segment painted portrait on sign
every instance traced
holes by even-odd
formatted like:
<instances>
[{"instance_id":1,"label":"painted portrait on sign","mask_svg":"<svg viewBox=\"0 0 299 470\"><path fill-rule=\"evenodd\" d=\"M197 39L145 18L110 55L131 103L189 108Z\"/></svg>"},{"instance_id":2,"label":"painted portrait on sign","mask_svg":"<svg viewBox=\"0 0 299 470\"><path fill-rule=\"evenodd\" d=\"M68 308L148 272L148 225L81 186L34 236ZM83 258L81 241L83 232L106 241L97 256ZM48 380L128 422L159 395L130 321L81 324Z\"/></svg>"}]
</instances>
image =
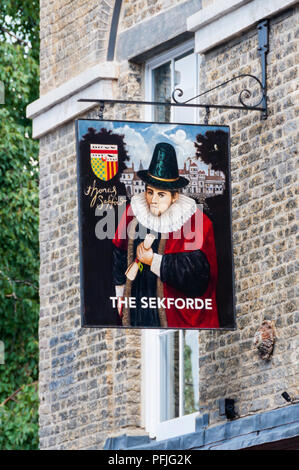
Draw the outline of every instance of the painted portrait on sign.
<instances>
[{"instance_id":1,"label":"painted portrait on sign","mask_svg":"<svg viewBox=\"0 0 299 470\"><path fill-rule=\"evenodd\" d=\"M202 329L235 328L233 284L229 155L229 131L228 127L117 121L78 120L76 125L77 139L81 296L82 326L141 328L179 328Z\"/></svg>"}]
</instances>

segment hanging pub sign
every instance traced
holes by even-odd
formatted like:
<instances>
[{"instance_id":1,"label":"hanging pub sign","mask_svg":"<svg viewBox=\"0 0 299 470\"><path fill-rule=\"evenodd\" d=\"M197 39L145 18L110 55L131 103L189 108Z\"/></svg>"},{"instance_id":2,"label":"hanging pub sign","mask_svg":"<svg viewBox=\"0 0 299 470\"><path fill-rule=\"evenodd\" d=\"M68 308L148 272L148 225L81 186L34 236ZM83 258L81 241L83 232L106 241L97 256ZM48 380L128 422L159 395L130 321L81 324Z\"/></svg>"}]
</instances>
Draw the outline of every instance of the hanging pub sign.
<instances>
[{"instance_id":1,"label":"hanging pub sign","mask_svg":"<svg viewBox=\"0 0 299 470\"><path fill-rule=\"evenodd\" d=\"M91 327L230 329L235 327L232 246L231 235L230 156L229 127L203 125L80 119L76 121L78 178L81 297L82 326Z\"/></svg>"}]
</instances>

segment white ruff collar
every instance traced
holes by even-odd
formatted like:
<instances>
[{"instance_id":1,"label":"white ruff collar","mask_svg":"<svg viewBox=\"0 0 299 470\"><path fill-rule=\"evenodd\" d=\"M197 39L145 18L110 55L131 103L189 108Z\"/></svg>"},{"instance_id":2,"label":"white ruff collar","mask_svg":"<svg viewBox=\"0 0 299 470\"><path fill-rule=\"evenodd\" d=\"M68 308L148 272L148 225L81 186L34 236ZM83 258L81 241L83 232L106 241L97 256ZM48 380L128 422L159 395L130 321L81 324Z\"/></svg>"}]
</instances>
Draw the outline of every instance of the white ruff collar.
<instances>
[{"instance_id":1,"label":"white ruff collar","mask_svg":"<svg viewBox=\"0 0 299 470\"><path fill-rule=\"evenodd\" d=\"M131 207L134 215L143 226L153 231L161 233L170 233L179 230L196 211L197 210L196 203L194 200L184 195L180 194L178 199L170 206L168 210L159 216L156 216L151 213L145 198L145 192L132 196L131 203Z\"/></svg>"}]
</instances>

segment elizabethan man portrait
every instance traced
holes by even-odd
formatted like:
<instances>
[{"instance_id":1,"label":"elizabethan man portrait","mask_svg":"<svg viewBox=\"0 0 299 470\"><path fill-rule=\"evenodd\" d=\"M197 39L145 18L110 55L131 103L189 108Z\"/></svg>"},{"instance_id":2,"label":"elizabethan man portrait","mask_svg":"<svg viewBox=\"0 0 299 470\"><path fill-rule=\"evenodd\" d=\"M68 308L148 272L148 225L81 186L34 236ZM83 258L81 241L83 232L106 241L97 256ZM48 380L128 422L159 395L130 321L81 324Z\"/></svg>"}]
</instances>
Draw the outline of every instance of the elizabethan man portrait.
<instances>
[{"instance_id":1,"label":"elizabethan man portrait","mask_svg":"<svg viewBox=\"0 0 299 470\"><path fill-rule=\"evenodd\" d=\"M114 238L113 267L113 276L118 304L123 326L186 328L215 328L219 327L216 299L217 271L217 261L212 221L197 207L195 200L182 194L180 190L189 184L189 180L179 175L177 159L175 148L169 144L163 142L156 144L148 170L141 170L136 174L145 184L145 191L133 196L121 219ZM133 303L128 304L124 299L134 299Z\"/></svg>"}]
</instances>

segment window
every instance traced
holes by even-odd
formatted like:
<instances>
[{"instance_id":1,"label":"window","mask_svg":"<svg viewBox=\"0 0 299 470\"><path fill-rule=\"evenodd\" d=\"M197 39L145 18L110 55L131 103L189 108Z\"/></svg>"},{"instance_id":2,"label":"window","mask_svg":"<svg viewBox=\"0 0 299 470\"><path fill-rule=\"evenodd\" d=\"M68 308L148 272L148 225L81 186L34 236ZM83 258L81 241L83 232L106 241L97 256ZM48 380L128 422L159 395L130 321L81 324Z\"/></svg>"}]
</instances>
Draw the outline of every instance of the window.
<instances>
[{"instance_id":1,"label":"window","mask_svg":"<svg viewBox=\"0 0 299 470\"><path fill-rule=\"evenodd\" d=\"M199 382L198 363L199 359L198 342L198 333L191 330L184 330L168 331L166 330L159 333L160 351L160 380L161 388L160 393L161 397L160 420L165 421L176 418L196 412L199 408L198 392Z\"/></svg>"},{"instance_id":2,"label":"window","mask_svg":"<svg viewBox=\"0 0 299 470\"><path fill-rule=\"evenodd\" d=\"M142 384L143 388L143 405L142 403L144 425L151 438L161 440L195 431L195 419L198 415L199 405L199 354L198 331L188 330L143 330L142 342L143 374Z\"/></svg>"},{"instance_id":3,"label":"window","mask_svg":"<svg viewBox=\"0 0 299 470\"><path fill-rule=\"evenodd\" d=\"M195 419L198 415L199 405L199 353L198 330L143 330L142 339L142 373L143 419L144 425L151 438L161 440L195 431ZM180 88L184 91L183 100L189 99L197 95L197 57L193 50L193 42L189 42L150 61L146 64L145 84L146 88L146 100L170 102L172 93L175 88ZM195 122L196 114L194 109L158 106L149 106L146 111L145 119L150 121L165 122Z\"/></svg>"},{"instance_id":4,"label":"window","mask_svg":"<svg viewBox=\"0 0 299 470\"><path fill-rule=\"evenodd\" d=\"M146 65L145 77L146 85L146 100L172 102L171 96L174 89L181 88L184 93L181 100L185 101L196 96L198 87L197 82L198 73L197 56L193 50L193 40L177 48L150 61ZM195 107L194 109L160 106L150 107L146 108L146 120L162 122L195 122L196 114Z\"/></svg>"}]
</instances>

